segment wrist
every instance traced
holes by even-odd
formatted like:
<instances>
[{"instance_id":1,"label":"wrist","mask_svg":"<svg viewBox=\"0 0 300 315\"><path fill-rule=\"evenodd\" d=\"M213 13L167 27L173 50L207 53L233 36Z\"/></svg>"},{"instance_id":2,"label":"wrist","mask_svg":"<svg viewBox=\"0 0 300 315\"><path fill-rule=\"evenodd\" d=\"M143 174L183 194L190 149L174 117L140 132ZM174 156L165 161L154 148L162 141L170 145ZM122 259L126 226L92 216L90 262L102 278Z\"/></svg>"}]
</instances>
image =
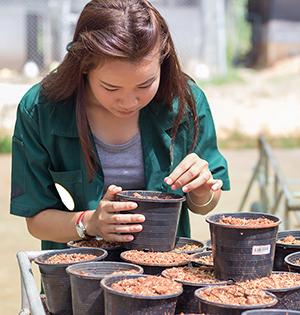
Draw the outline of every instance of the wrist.
<instances>
[{"instance_id":1,"label":"wrist","mask_svg":"<svg viewBox=\"0 0 300 315\"><path fill-rule=\"evenodd\" d=\"M81 239L87 239L93 237L87 233L86 222L86 217L89 211L87 210L84 211L81 211L77 217L75 225L76 231L78 235Z\"/></svg>"},{"instance_id":2,"label":"wrist","mask_svg":"<svg viewBox=\"0 0 300 315\"><path fill-rule=\"evenodd\" d=\"M207 206L211 204L214 198L215 192L211 190L210 190L204 194L202 194L200 195L191 193L191 192L187 194L187 200L193 205L197 207L202 208Z\"/></svg>"}]
</instances>

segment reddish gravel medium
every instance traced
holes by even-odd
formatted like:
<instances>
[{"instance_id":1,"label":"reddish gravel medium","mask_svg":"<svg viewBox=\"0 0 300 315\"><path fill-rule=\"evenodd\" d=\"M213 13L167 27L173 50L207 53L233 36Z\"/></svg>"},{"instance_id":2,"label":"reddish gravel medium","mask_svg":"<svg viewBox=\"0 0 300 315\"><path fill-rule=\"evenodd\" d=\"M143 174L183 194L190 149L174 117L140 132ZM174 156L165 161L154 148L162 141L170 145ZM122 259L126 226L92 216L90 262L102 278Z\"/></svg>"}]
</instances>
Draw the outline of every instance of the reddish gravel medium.
<instances>
[{"instance_id":1,"label":"reddish gravel medium","mask_svg":"<svg viewBox=\"0 0 300 315\"><path fill-rule=\"evenodd\" d=\"M129 251L122 252L121 257L128 261L135 263L139 265L149 265L166 266L170 266L180 264L188 263L190 260L190 256L187 254L183 254L172 252L147 252L135 250L129 250Z\"/></svg>"},{"instance_id":2,"label":"reddish gravel medium","mask_svg":"<svg viewBox=\"0 0 300 315\"><path fill-rule=\"evenodd\" d=\"M119 292L123 292L125 293L146 296L155 296L175 294L180 292L182 287L181 284L166 278L159 276L149 276L145 277L141 277L122 280L112 284L111 287L115 290Z\"/></svg>"},{"instance_id":3,"label":"reddish gravel medium","mask_svg":"<svg viewBox=\"0 0 300 315\"><path fill-rule=\"evenodd\" d=\"M172 251L178 252L191 251L198 250L198 249L203 247L203 246L199 244L195 244L191 243L190 244L186 244L182 246L178 247L177 247Z\"/></svg>"},{"instance_id":4,"label":"reddish gravel medium","mask_svg":"<svg viewBox=\"0 0 300 315\"><path fill-rule=\"evenodd\" d=\"M137 192L134 192L132 195L132 197L141 199L154 200L169 200L174 198L171 196L165 195L161 196L157 196L153 195L154 196L145 195L145 196Z\"/></svg>"},{"instance_id":5,"label":"reddish gravel medium","mask_svg":"<svg viewBox=\"0 0 300 315\"><path fill-rule=\"evenodd\" d=\"M173 280L182 281L193 283L201 283L205 284L209 283L210 284L221 283L221 281L217 280L214 276L214 274L212 270L207 269L200 267L173 267L175 268L170 268L163 271L163 275Z\"/></svg>"},{"instance_id":6,"label":"reddish gravel medium","mask_svg":"<svg viewBox=\"0 0 300 315\"><path fill-rule=\"evenodd\" d=\"M244 226L251 228L252 227L266 227L273 226L277 223L272 220L262 217L254 219L238 218L230 216L223 216L219 219L218 223L224 224L226 225L241 226L245 227Z\"/></svg>"},{"instance_id":7,"label":"reddish gravel medium","mask_svg":"<svg viewBox=\"0 0 300 315\"><path fill-rule=\"evenodd\" d=\"M92 260L98 257L96 255L88 254L76 253L72 253L70 254L56 254L50 257L46 260L45 259L45 263L50 264L63 264L79 262L84 261Z\"/></svg>"},{"instance_id":8,"label":"reddish gravel medium","mask_svg":"<svg viewBox=\"0 0 300 315\"><path fill-rule=\"evenodd\" d=\"M291 245L300 245L300 240L295 238L294 236L290 235L287 236L283 239L281 239L277 240L277 243L281 243Z\"/></svg>"},{"instance_id":9,"label":"reddish gravel medium","mask_svg":"<svg viewBox=\"0 0 300 315\"><path fill-rule=\"evenodd\" d=\"M274 273L267 277L263 277L258 279L253 280L249 280L242 282L238 283L242 286L251 289L281 289L295 287L300 286L300 274L294 273L283 272L281 273Z\"/></svg>"},{"instance_id":10,"label":"reddish gravel medium","mask_svg":"<svg viewBox=\"0 0 300 315\"><path fill-rule=\"evenodd\" d=\"M242 287L238 285L231 285L227 286L209 287L199 293L199 297L203 298L205 300L217 303L228 305L263 305L271 303L274 301L274 298L268 295L265 291L257 289L247 289Z\"/></svg>"},{"instance_id":11,"label":"reddish gravel medium","mask_svg":"<svg viewBox=\"0 0 300 315\"><path fill-rule=\"evenodd\" d=\"M211 253L210 255L199 257L194 257L190 260L198 263L201 263L207 265L213 266L213 257Z\"/></svg>"}]
</instances>

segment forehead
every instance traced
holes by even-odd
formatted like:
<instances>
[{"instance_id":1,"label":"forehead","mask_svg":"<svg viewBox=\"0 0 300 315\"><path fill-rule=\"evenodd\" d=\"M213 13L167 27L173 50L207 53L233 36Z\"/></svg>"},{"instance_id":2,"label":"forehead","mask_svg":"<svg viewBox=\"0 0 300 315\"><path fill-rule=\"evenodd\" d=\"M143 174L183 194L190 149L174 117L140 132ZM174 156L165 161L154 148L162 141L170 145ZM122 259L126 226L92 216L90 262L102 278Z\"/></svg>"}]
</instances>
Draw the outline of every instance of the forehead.
<instances>
[{"instance_id":1,"label":"forehead","mask_svg":"<svg viewBox=\"0 0 300 315\"><path fill-rule=\"evenodd\" d=\"M100 80L104 80L109 82L109 83L117 85L121 82L128 80L132 81L137 80L139 84L143 79L146 80L157 73L160 67L160 54L157 52L149 54L142 59L136 62L123 59L109 59L100 64L94 69L94 73Z\"/></svg>"}]
</instances>

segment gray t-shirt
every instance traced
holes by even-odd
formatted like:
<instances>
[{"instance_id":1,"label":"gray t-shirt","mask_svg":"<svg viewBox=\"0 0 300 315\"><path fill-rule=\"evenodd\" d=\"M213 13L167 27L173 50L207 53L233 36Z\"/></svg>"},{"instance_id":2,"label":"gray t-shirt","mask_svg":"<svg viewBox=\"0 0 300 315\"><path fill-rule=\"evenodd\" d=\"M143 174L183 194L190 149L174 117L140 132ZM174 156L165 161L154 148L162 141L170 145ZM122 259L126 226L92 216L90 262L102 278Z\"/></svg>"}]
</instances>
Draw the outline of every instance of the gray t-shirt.
<instances>
[{"instance_id":1,"label":"gray t-shirt","mask_svg":"<svg viewBox=\"0 0 300 315\"><path fill-rule=\"evenodd\" d=\"M114 145L105 143L94 136L97 151L102 167L104 175L104 194L106 191L108 186L112 184L120 186L125 190L132 189L145 189L144 167L142 147L140 133L139 133L127 142L123 144Z\"/></svg>"}]
</instances>

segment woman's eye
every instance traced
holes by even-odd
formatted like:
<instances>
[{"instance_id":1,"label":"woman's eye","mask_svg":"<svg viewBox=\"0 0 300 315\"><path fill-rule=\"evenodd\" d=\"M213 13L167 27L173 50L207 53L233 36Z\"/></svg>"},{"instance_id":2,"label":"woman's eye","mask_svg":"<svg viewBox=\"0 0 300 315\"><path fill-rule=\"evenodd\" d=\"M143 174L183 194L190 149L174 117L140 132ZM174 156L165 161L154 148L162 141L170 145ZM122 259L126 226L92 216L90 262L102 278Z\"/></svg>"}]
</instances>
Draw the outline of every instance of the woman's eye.
<instances>
[{"instance_id":1,"label":"woman's eye","mask_svg":"<svg viewBox=\"0 0 300 315\"><path fill-rule=\"evenodd\" d=\"M149 88L152 84L153 83L149 84L146 86L140 86L137 88L144 89Z\"/></svg>"},{"instance_id":2,"label":"woman's eye","mask_svg":"<svg viewBox=\"0 0 300 315\"><path fill-rule=\"evenodd\" d=\"M108 88L103 86L104 89L111 92L117 91L119 89Z\"/></svg>"}]
</instances>

